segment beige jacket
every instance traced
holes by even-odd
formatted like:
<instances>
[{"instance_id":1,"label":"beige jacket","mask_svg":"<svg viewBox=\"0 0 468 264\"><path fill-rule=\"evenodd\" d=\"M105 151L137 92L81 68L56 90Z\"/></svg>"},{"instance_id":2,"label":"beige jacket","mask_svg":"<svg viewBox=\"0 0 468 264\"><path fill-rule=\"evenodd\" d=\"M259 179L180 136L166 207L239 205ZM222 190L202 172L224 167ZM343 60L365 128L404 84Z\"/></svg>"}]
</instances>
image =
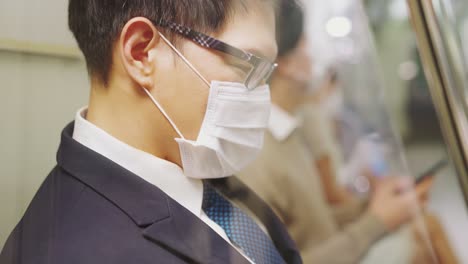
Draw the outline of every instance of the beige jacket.
<instances>
[{"instance_id":1,"label":"beige jacket","mask_svg":"<svg viewBox=\"0 0 468 264\"><path fill-rule=\"evenodd\" d=\"M269 204L284 221L292 237L296 242L300 250L305 263L324 264L341 263L345 264L358 263L373 243L385 234L385 230L382 224L374 217L364 212L365 204L355 201L340 208L332 208L325 199L320 180L312 161L312 156L307 146L301 129L296 129L286 140L279 142L268 132L265 137L265 145L257 160L239 175L241 179Z\"/></svg>"}]
</instances>

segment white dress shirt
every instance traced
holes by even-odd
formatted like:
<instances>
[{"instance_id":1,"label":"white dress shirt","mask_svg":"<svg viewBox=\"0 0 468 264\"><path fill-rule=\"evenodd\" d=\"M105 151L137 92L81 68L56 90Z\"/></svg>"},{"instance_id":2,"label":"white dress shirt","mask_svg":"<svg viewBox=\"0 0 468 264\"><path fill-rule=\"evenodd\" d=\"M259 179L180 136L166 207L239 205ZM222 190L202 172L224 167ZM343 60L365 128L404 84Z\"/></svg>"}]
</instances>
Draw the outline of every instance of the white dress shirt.
<instances>
[{"instance_id":1,"label":"white dress shirt","mask_svg":"<svg viewBox=\"0 0 468 264\"><path fill-rule=\"evenodd\" d=\"M296 129L302 125L302 120L295 116L290 114L278 106L272 104L271 112L269 122L268 129L275 139L281 142L287 139Z\"/></svg>"},{"instance_id":2,"label":"white dress shirt","mask_svg":"<svg viewBox=\"0 0 468 264\"><path fill-rule=\"evenodd\" d=\"M244 253L238 248L233 245L223 229L208 217L202 209L203 195L203 184L202 180L189 178L184 175L182 168L175 164L132 147L125 143L115 138L103 130L86 120L87 107L85 107L76 114L73 136L74 140L105 157L157 187L192 213L204 222L248 259Z\"/></svg>"}]
</instances>

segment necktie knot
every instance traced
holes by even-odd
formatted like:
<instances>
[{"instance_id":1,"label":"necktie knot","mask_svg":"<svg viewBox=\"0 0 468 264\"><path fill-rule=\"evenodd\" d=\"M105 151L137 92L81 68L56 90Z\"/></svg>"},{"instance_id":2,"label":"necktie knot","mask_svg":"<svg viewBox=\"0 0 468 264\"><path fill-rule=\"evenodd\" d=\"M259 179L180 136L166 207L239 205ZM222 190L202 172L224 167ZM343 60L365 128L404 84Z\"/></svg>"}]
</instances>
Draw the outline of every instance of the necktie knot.
<instances>
[{"instance_id":1,"label":"necktie knot","mask_svg":"<svg viewBox=\"0 0 468 264\"><path fill-rule=\"evenodd\" d=\"M204 211L207 210L212 207L216 205L214 204L221 202L220 196L214 188L208 183L204 181L203 187L204 185L203 194L203 199L202 208Z\"/></svg>"},{"instance_id":2,"label":"necktie knot","mask_svg":"<svg viewBox=\"0 0 468 264\"><path fill-rule=\"evenodd\" d=\"M255 221L241 210L235 206L219 193L208 182L204 182L204 194L202 207L207 216L221 227L225 232L231 242L243 250L246 255L256 264L283 264L284 261L271 240L255 222Z\"/></svg>"}]
</instances>

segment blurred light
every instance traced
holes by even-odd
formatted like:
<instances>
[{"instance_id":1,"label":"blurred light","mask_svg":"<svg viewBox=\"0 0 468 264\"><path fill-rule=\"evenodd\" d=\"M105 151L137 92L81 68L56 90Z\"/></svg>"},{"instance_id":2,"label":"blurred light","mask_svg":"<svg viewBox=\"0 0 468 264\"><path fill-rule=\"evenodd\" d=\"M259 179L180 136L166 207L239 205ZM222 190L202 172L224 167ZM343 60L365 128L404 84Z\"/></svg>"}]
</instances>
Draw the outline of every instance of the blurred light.
<instances>
[{"instance_id":1,"label":"blurred light","mask_svg":"<svg viewBox=\"0 0 468 264\"><path fill-rule=\"evenodd\" d=\"M398 69L398 74L401 79L405 81L410 81L417 77L417 76L419 73L419 66L413 61L408 61L401 63Z\"/></svg>"},{"instance_id":2,"label":"blurred light","mask_svg":"<svg viewBox=\"0 0 468 264\"><path fill-rule=\"evenodd\" d=\"M355 178L354 183L354 187L357 192L362 194L367 193L369 192L371 188L369 180L364 176L359 176Z\"/></svg>"},{"instance_id":3,"label":"blurred light","mask_svg":"<svg viewBox=\"0 0 468 264\"><path fill-rule=\"evenodd\" d=\"M345 37L351 33L352 29L352 22L347 17L339 16L338 16L330 18L326 24L326 29L328 34L333 37Z\"/></svg>"},{"instance_id":4,"label":"blurred light","mask_svg":"<svg viewBox=\"0 0 468 264\"><path fill-rule=\"evenodd\" d=\"M409 15L409 12L406 0L393 0L390 5L389 7L389 11L390 15L393 19L400 20L404 20L408 19Z\"/></svg>"}]
</instances>

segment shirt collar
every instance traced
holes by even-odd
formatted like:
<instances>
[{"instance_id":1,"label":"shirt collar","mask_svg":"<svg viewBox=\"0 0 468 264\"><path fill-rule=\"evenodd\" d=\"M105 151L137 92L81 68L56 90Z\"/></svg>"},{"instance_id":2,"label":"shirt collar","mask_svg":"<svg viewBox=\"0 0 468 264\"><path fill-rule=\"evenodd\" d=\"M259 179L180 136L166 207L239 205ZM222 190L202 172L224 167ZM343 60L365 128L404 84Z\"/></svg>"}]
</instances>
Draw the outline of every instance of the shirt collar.
<instances>
[{"instance_id":1,"label":"shirt collar","mask_svg":"<svg viewBox=\"0 0 468 264\"><path fill-rule=\"evenodd\" d=\"M197 216L200 216L202 212L203 192L203 185L201 180L192 179L185 176L182 169L175 164L132 147L117 139L98 127L86 120L87 106L77 112L75 120L75 128L73 134L73 139L92 150L106 157L112 161L160 189L173 199Z\"/></svg>"},{"instance_id":2,"label":"shirt collar","mask_svg":"<svg viewBox=\"0 0 468 264\"><path fill-rule=\"evenodd\" d=\"M272 105L268 129L276 140L281 141L285 140L300 126L302 122L299 118L292 115L287 112L278 106Z\"/></svg>"}]
</instances>

